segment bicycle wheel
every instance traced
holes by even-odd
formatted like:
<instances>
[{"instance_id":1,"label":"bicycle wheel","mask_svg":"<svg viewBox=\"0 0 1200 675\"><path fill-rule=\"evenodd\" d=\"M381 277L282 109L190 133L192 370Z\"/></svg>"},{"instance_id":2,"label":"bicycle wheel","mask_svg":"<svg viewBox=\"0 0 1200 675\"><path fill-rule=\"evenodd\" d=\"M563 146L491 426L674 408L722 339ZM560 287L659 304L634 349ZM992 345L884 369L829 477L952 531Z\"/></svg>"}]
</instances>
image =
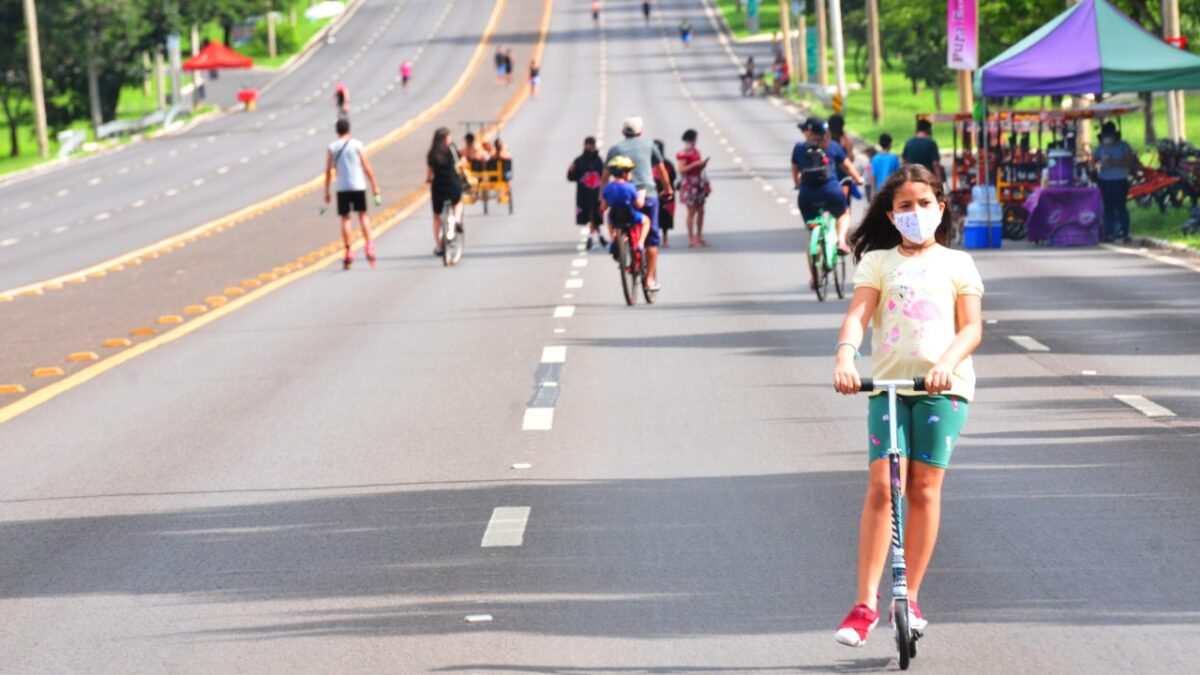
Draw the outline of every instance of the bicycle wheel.
<instances>
[{"instance_id":1,"label":"bicycle wheel","mask_svg":"<svg viewBox=\"0 0 1200 675\"><path fill-rule=\"evenodd\" d=\"M908 599L894 600L893 622L899 658L899 665L901 670L907 670L909 666L913 644L908 618Z\"/></svg>"},{"instance_id":2,"label":"bicycle wheel","mask_svg":"<svg viewBox=\"0 0 1200 675\"><path fill-rule=\"evenodd\" d=\"M617 241L618 249L618 263L624 297L627 304L631 306L637 303L637 272L634 266L633 254L627 234L620 234Z\"/></svg>"},{"instance_id":3,"label":"bicycle wheel","mask_svg":"<svg viewBox=\"0 0 1200 675\"><path fill-rule=\"evenodd\" d=\"M846 268L845 257L839 253L837 258L833 264L833 279L837 297L842 300L845 296Z\"/></svg>"},{"instance_id":4,"label":"bicycle wheel","mask_svg":"<svg viewBox=\"0 0 1200 675\"><path fill-rule=\"evenodd\" d=\"M513 195L511 186L508 191L508 211L511 216L514 212L514 208Z\"/></svg>"},{"instance_id":5,"label":"bicycle wheel","mask_svg":"<svg viewBox=\"0 0 1200 675\"><path fill-rule=\"evenodd\" d=\"M450 249L450 236L447 235L453 221L453 207L447 200L442 211L441 218L440 248L442 252L442 260L444 266L449 266L453 264Z\"/></svg>"},{"instance_id":6,"label":"bicycle wheel","mask_svg":"<svg viewBox=\"0 0 1200 675\"><path fill-rule=\"evenodd\" d=\"M808 258L809 269L810 273L810 281L819 301L824 301L824 293L822 284L821 273L822 265L818 264L817 257L810 252ZM817 256L822 255L818 252Z\"/></svg>"}]
</instances>

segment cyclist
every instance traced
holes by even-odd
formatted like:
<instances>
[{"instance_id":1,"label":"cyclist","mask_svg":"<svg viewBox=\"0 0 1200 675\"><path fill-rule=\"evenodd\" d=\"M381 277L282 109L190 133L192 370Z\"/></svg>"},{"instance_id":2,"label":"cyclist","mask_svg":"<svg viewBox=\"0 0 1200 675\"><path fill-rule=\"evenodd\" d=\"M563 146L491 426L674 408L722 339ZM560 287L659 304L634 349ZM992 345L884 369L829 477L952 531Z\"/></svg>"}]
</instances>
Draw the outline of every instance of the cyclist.
<instances>
[{"instance_id":1,"label":"cyclist","mask_svg":"<svg viewBox=\"0 0 1200 675\"><path fill-rule=\"evenodd\" d=\"M358 213L361 232L365 243L365 255L373 267L375 260L375 251L370 218L367 212L366 189L369 180L377 207L381 201L380 190L373 170L367 159L362 143L350 136L350 120L342 118L337 121L335 127L338 139L329 145L327 152L327 165L325 173L325 192L324 199L327 204L332 201L330 191L332 175L336 169L337 181L337 210L340 217L344 247L344 269L349 269L353 261L351 224L351 211Z\"/></svg>"},{"instance_id":2,"label":"cyclist","mask_svg":"<svg viewBox=\"0 0 1200 675\"><path fill-rule=\"evenodd\" d=\"M794 186L799 190L798 205L805 222L818 218L822 210L827 210L837 221L837 247L842 254L848 254L847 237L849 226L849 211L847 201L834 172L835 166L841 166L856 183L861 185L864 181L856 168L849 161L840 145L831 141L825 121L817 117L810 117L798 126L805 133L805 141L796 143L792 152L791 165Z\"/></svg>"},{"instance_id":3,"label":"cyclist","mask_svg":"<svg viewBox=\"0 0 1200 675\"><path fill-rule=\"evenodd\" d=\"M443 255L441 248L441 231L442 225L441 212L445 202L450 201L453 206L454 218L461 231L463 209L462 200L463 183L461 174L465 167L465 160L460 157L448 128L442 127L436 130L427 157L427 175L426 182L431 184L431 205L433 212L433 232L435 243L434 254L439 257Z\"/></svg>"},{"instance_id":4,"label":"cyclist","mask_svg":"<svg viewBox=\"0 0 1200 675\"><path fill-rule=\"evenodd\" d=\"M641 223L639 240L633 244L639 252L643 250L650 232L649 219L642 211L645 205L645 193L629 182L629 177L635 166L634 161L624 155L617 155L607 162L606 169L611 180L604 188L601 194L600 207L602 213L606 211L609 234L615 245L617 238L616 229L627 229Z\"/></svg>"},{"instance_id":5,"label":"cyclist","mask_svg":"<svg viewBox=\"0 0 1200 675\"><path fill-rule=\"evenodd\" d=\"M624 140L610 148L605 161L611 161L616 157L622 155L629 158L635 164L631 173L631 181L638 191L644 205L642 211L649 217L649 234L646 240L647 252L647 287L652 291L660 289L657 279L657 262L660 237L658 223L659 197L655 192L655 176L659 177L668 184L662 196L666 198L673 195L673 188L661 154L651 142L641 138L643 123L642 117L632 116L625 119L622 130ZM607 183L611 173L606 169L603 182Z\"/></svg>"},{"instance_id":6,"label":"cyclist","mask_svg":"<svg viewBox=\"0 0 1200 675\"><path fill-rule=\"evenodd\" d=\"M689 46L692 39L692 27L689 21L685 17L682 21L679 26L680 39L685 48Z\"/></svg>"}]
</instances>

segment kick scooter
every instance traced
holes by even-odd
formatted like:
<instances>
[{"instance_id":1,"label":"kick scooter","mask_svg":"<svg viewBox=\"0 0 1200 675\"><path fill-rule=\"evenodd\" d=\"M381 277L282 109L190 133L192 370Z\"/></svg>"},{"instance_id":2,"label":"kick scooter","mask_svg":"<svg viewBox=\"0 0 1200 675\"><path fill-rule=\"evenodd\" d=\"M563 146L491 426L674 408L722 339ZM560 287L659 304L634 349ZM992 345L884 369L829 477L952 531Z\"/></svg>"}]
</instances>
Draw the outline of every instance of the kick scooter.
<instances>
[{"instance_id":1,"label":"kick scooter","mask_svg":"<svg viewBox=\"0 0 1200 675\"><path fill-rule=\"evenodd\" d=\"M890 472L892 515L892 541L891 546L893 585L892 621L899 657L900 670L907 670L911 659L917 656L917 641L923 634L919 631L911 628L909 621L909 605L907 593L906 568L904 549L904 520L900 465L900 451L898 447L896 404L898 388L911 389L918 391L925 391L924 377L911 380L875 380L864 377L861 381L861 392L869 392L886 388L888 399L890 446L888 453Z\"/></svg>"}]
</instances>

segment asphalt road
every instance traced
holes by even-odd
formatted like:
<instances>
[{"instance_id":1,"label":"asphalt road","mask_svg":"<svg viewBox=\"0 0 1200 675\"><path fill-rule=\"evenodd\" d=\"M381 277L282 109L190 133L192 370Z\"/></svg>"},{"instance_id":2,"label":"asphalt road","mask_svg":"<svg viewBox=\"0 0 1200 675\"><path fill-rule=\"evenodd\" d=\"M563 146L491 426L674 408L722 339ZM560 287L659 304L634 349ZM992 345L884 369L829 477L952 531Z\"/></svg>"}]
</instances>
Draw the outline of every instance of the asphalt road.
<instances>
[{"instance_id":1,"label":"asphalt road","mask_svg":"<svg viewBox=\"0 0 1200 675\"><path fill-rule=\"evenodd\" d=\"M335 41L322 47L297 67L267 84L256 113L233 113L180 134L142 142L0 188L0 291L73 272L271 197L324 171L324 148L334 137L333 89L339 82L349 87L354 134L364 142L377 138L443 97L465 67L494 4L483 0L449 0L435 3L416 0L366 0L334 34ZM226 98L237 82L262 79L229 71L214 86L214 96ZM414 60L414 78L407 92L400 87L399 64L406 58Z\"/></svg>"},{"instance_id":2,"label":"asphalt road","mask_svg":"<svg viewBox=\"0 0 1200 675\"><path fill-rule=\"evenodd\" d=\"M6 672L231 672L730 673L883 672L897 668L886 626L858 651L835 644L831 633L852 602L857 521L864 483L863 401L831 393L832 347L845 302L818 303L804 285L803 241L786 175L795 119L787 110L740 97L731 59L691 0L658 3L655 21L644 27L638 2L607 2L604 29L594 28L585 3L555 3L540 100L527 102L505 131L517 159L516 214L470 215L466 258L452 270L432 258L425 208L380 239L378 270L324 268L0 425L0 668ZM987 287L979 395L946 484L942 536L921 601L930 624L914 673L1190 673L1199 641L1196 507L1200 278L1196 264L1132 250L1030 248L1007 246L975 255ZM712 162L709 250L674 247L664 253L659 305L625 307L611 260L579 249L565 169L584 135L600 130L609 142L632 112L673 151L684 128L695 127ZM1113 396L1140 395L1177 415L1150 418ZM685 52L672 30L685 11L698 33Z\"/></svg>"}]
</instances>

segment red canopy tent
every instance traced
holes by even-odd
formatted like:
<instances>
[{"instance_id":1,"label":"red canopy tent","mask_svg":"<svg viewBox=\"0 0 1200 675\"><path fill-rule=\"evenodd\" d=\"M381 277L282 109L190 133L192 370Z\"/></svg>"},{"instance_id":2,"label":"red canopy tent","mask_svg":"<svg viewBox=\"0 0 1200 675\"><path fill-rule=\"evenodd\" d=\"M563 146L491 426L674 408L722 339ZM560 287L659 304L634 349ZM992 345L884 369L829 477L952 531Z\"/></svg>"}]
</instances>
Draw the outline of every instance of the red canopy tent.
<instances>
[{"instance_id":1,"label":"red canopy tent","mask_svg":"<svg viewBox=\"0 0 1200 675\"><path fill-rule=\"evenodd\" d=\"M209 70L233 68L250 68L253 64L253 60L234 51L219 42L211 42L197 54L184 62L183 69L188 71L201 70Z\"/></svg>"}]
</instances>

